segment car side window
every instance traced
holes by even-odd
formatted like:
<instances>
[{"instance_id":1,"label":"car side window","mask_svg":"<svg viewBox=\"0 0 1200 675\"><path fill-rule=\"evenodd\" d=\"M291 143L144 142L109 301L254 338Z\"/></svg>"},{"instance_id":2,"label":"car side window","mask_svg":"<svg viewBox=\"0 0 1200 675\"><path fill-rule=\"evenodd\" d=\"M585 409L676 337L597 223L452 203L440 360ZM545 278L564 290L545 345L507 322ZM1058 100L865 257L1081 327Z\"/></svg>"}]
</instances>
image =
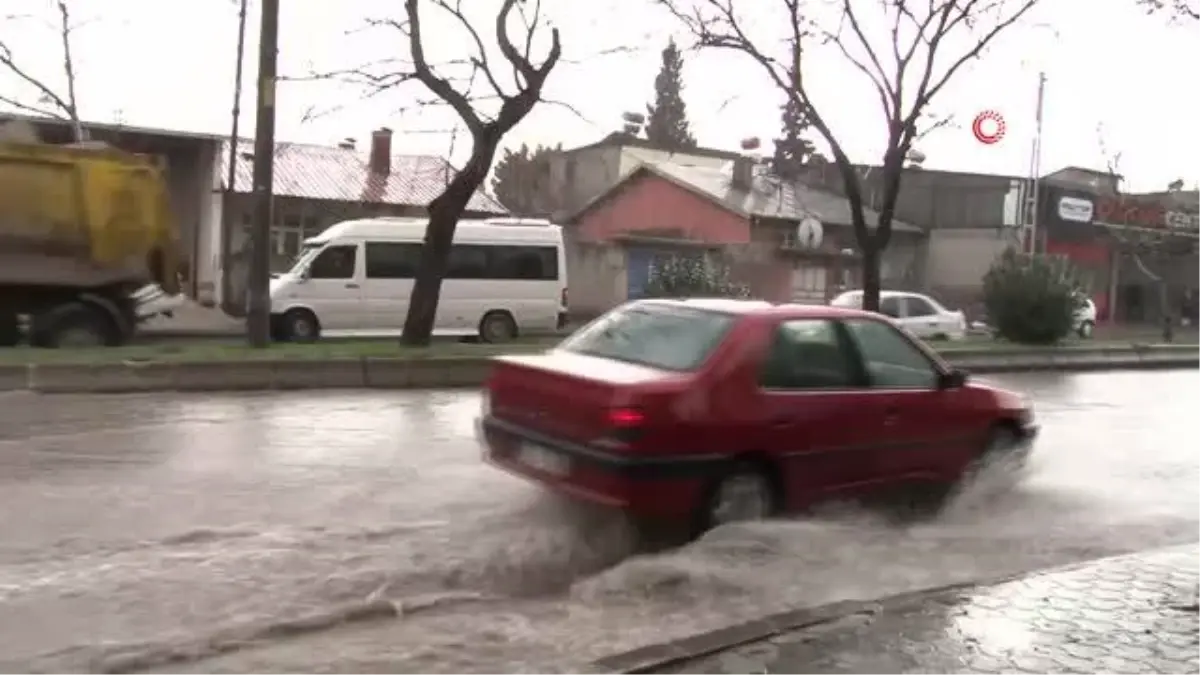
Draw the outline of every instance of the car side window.
<instances>
[{"instance_id":1,"label":"car side window","mask_svg":"<svg viewBox=\"0 0 1200 675\"><path fill-rule=\"evenodd\" d=\"M916 389L932 389L936 387L938 373L932 361L910 340L893 326L885 322L866 319L849 319L845 324L860 353L873 387Z\"/></svg>"},{"instance_id":2,"label":"car side window","mask_svg":"<svg viewBox=\"0 0 1200 675\"><path fill-rule=\"evenodd\" d=\"M879 313L894 318L901 318L902 314L900 304L900 298L896 296L887 296L880 299L879 308Z\"/></svg>"},{"instance_id":3,"label":"car side window","mask_svg":"<svg viewBox=\"0 0 1200 675\"><path fill-rule=\"evenodd\" d=\"M313 261L309 268L309 277L315 279L350 279L354 276L358 245L337 245L325 248Z\"/></svg>"},{"instance_id":4,"label":"car side window","mask_svg":"<svg viewBox=\"0 0 1200 675\"><path fill-rule=\"evenodd\" d=\"M919 296L907 296L907 316L912 317L924 317L934 315L938 313L936 309L926 299Z\"/></svg>"},{"instance_id":5,"label":"car side window","mask_svg":"<svg viewBox=\"0 0 1200 675\"><path fill-rule=\"evenodd\" d=\"M843 389L858 386L858 380L855 360L845 345L834 322L826 320L792 320L781 323L776 329L769 352L760 372L760 386L766 389L780 390Z\"/></svg>"}]
</instances>

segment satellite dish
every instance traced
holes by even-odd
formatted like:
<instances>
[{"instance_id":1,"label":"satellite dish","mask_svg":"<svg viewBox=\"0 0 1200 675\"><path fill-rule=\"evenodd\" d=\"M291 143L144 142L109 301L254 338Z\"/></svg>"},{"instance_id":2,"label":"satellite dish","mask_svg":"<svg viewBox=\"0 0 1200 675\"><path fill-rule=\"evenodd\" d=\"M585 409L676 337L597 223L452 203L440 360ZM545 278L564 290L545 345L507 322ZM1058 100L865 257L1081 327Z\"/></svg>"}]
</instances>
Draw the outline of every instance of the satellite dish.
<instances>
[{"instance_id":1,"label":"satellite dish","mask_svg":"<svg viewBox=\"0 0 1200 675\"><path fill-rule=\"evenodd\" d=\"M796 241L801 248L812 250L820 247L823 239L823 227L820 221L814 217L808 216L801 220L796 229Z\"/></svg>"}]
</instances>

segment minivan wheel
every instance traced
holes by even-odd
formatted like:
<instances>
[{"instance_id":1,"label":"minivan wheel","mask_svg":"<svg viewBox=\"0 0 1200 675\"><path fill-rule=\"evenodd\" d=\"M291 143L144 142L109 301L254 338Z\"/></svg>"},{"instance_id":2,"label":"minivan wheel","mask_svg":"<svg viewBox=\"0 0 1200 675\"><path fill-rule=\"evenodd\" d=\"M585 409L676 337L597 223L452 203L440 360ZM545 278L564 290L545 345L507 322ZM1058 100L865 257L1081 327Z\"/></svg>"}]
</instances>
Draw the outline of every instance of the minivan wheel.
<instances>
[{"instance_id":1,"label":"minivan wheel","mask_svg":"<svg viewBox=\"0 0 1200 675\"><path fill-rule=\"evenodd\" d=\"M282 318L281 332L284 339L293 342L314 342L320 337L320 325L315 315L306 310L294 309L285 313Z\"/></svg>"},{"instance_id":2,"label":"minivan wheel","mask_svg":"<svg viewBox=\"0 0 1200 675\"><path fill-rule=\"evenodd\" d=\"M699 527L701 531L729 523L762 520L774 515L778 506L779 499L772 481L762 468L752 463L738 463L733 469L714 482L708 493L699 516Z\"/></svg>"},{"instance_id":3,"label":"minivan wheel","mask_svg":"<svg viewBox=\"0 0 1200 675\"><path fill-rule=\"evenodd\" d=\"M1080 338L1086 339L1091 338L1094 332L1095 325L1093 321L1089 320L1084 320L1078 328L1078 334Z\"/></svg>"},{"instance_id":4,"label":"minivan wheel","mask_svg":"<svg viewBox=\"0 0 1200 675\"><path fill-rule=\"evenodd\" d=\"M480 323L479 332L480 338L486 343L500 343L509 342L517 337L517 327L511 315L504 311L491 311L484 315Z\"/></svg>"}]
</instances>

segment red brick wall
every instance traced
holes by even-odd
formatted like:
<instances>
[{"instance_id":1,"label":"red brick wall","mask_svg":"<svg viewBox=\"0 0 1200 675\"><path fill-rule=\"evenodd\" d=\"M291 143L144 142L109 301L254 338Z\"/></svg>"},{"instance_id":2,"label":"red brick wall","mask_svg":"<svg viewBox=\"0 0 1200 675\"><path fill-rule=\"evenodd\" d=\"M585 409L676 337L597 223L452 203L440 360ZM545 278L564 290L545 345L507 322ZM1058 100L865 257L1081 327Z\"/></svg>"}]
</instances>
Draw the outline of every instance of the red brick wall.
<instances>
[{"instance_id":1,"label":"red brick wall","mask_svg":"<svg viewBox=\"0 0 1200 675\"><path fill-rule=\"evenodd\" d=\"M673 231L692 240L716 243L746 243L750 241L749 225L747 220L731 212L718 207L699 196L666 180L647 174L627 184L597 207L585 214L578 226L580 240L597 242L609 240L616 235Z\"/></svg>"}]
</instances>

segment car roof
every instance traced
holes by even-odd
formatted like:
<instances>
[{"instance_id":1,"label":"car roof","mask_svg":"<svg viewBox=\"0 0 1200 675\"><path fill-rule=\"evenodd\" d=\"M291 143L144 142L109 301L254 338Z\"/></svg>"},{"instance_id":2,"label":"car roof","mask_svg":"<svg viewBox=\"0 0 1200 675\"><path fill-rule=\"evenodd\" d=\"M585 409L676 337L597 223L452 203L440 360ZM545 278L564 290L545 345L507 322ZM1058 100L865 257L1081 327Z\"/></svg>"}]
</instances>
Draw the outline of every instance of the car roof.
<instances>
[{"instance_id":1,"label":"car roof","mask_svg":"<svg viewBox=\"0 0 1200 675\"><path fill-rule=\"evenodd\" d=\"M701 310L746 316L762 316L792 318L849 318L876 317L876 314L858 309L819 305L784 303L773 303L765 301L722 298L694 298L692 299L656 299L639 301L639 304L650 304L685 307Z\"/></svg>"}]
</instances>

